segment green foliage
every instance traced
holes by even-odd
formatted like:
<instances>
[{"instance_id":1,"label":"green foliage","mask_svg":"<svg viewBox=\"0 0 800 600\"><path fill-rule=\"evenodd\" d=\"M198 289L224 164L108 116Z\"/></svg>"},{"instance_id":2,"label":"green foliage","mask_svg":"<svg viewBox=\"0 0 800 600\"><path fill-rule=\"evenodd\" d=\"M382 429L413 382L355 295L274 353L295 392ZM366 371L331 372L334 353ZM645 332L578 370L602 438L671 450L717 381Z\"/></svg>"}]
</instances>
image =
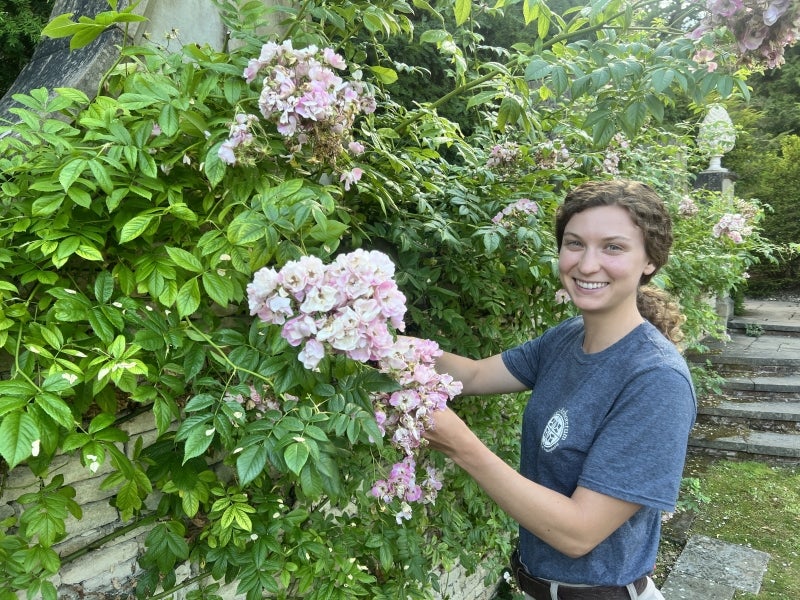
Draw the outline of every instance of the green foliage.
<instances>
[{"instance_id":1,"label":"green foliage","mask_svg":"<svg viewBox=\"0 0 800 600\"><path fill-rule=\"evenodd\" d=\"M117 12L117 0L108 0L112 10L101 12L93 17L80 16L78 21L73 21L71 13L59 15L49 22L42 32L42 35L53 38L70 37L70 51L83 48L91 43L108 28L118 23L126 23L147 21L146 17L133 13L138 1Z\"/></svg>"},{"instance_id":2,"label":"green foliage","mask_svg":"<svg viewBox=\"0 0 800 600\"><path fill-rule=\"evenodd\" d=\"M0 5L0 61L3 65L3 69L0 73L0 96L4 95L14 82L18 74L30 59L39 40L41 32L54 5L55 0L1 0Z\"/></svg>"},{"instance_id":3,"label":"green foliage","mask_svg":"<svg viewBox=\"0 0 800 600\"><path fill-rule=\"evenodd\" d=\"M800 184L800 136L788 135L773 141L772 147L760 148L745 136L745 145L736 152L731 163L736 170L745 170L743 179L748 183L743 190L743 194L758 194L767 207L763 222L763 236L782 250L771 261L764 261L763 265L754 271L748 290L754 293L768 294L779 290L796 289L800 267L800 258L797 253L797 245L800 241L800 194L797 189Z\"/></svg>"},{"instance_id":4,"label":"green foliage","mask_svg":"<svg viewBox=\"0 0 800 600\"><path fill-rule=\"evenodd\" d=\"M50 547L63 536L66 513L75 514L72 489L49 472L56 454L76 454L90 471L109 465L101 484L125 520L156 524L147 535L137 592L142 598L177 585L175 568L189 560L214 580L235 581L246 598L428 598L438 585L435 568L499 569L511 546L514 526L471 480L437 455L429 457L448 473L436 506L415 506L413 520L398 526L395 505L381 505L368 490L398 456L381 438L369 394L394 385L370 366L329 355L315 372L303 369L296 348L250 315L244 293L255 271L311 254L328 261L339 252L362 247L384 251L397 263L397 281L407 298L409 333L436 340L446 349L484 355L529 338L571 314L571 306L559 303L552 221L563 190L588 178L624 173L655 184L676 212L688 178L680 149L691 146L685 137L654 128L666 105L685 94L696 100L742 88L739 79L693 70L683 37L650 46L642 33L612 35L601 24L631 25L618 3L604 1L566 21L539 3L525 2L523 16L540 41L516 47L506 64L476 62L454 40L468 39L472 2L447 3L447 17L466 27L428 32L421 41L450 61L454 95L463 98L475 118L469 137L436 112L438 100L408 108L391 101L396 75L386 39L412 34L411 6L403 2L310 2L279 7L295 49L311 44L338 48L353 70L361 68L379 98L379 110L356 123L367 151L361 157L336 157L343 166L364 169L357 186L343 190L332 167L303 152L288 160L286 142L270 125L262 123L254 154L231 168L218 157L235 112L257 112L258 91L241 77L247 61L260 53L261 3L218 3L240 46L230 54L194 44L173 55L148 47L126 47L105 78L104 95L91 99L75 89L37 90L16 97L15 122L0 130L0 346L9 371L0 383L0 454L10 470L29 469L42 483L42 493L25 496L23 517L0 530L0 549L8 564L0 592L56 593L45 579L60 567ZM740 246L709 234L720 216L732 208L729 198L708 197L697 219L679 221L675 260L659 282L677 295L690 318L689 342L696 342L717 323L706 297L738 286L760 240L756 232ZM459 400L457 410L510 463L516 462L522 397ZM95 20L56 19L48 31L82 45L106 26L131 17L113 9ZM159 438L151 443L128 439L120 419L138 413L151 414ZM489 168L494 146L507 144L519 150L513 162ZM524 198L536 201L538 211L492 219Z\"/></svg>"}]
</instances>

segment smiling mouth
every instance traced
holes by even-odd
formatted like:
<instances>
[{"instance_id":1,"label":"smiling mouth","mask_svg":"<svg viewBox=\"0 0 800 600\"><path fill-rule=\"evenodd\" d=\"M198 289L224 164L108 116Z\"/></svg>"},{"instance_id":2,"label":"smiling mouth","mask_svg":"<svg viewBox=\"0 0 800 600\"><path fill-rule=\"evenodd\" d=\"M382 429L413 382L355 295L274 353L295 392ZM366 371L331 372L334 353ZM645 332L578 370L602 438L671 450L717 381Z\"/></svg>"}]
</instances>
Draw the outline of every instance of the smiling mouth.
<instances>
[{"instance_id":1,"label":"smiling mouth","mask_svg":"<svg viewBox=\"0 0 800 600\"><path fill-rule=\"evenodd\" d=\"M593 290L603 288L609 284L606 282L591 282L574 279L576 286L582 289Z\"/></svg>"}]
</instances>

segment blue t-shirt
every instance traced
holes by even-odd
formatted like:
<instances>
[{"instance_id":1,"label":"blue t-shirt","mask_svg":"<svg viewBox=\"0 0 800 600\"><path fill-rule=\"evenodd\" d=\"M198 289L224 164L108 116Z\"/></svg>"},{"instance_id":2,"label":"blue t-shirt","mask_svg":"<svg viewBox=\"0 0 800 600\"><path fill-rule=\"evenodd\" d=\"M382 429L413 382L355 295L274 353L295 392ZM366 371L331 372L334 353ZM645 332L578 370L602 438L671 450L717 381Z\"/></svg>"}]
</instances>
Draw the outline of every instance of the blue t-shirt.
<instances>
[{"instance_id":1,"label":"blue t-shirt","mask_svg":"<svg viewBox=\"0 0 800 600\"><path fill-rule=\"evenodd\" d=\"M523 416L520 472L531 480L570 497L578 485L612 497L643 505L637 513L588 554L576 559L565 556L520 526L520 558L533 576L570 583L596 585L626 585L654 569L660 536L661 512L674 510L680 487L689 433L696 415L696 399L687 364L674 345L648 321L602 352L587 354L583 351L584 328L581 316L570 319L537 338L502 354L504 364L518 380L533 390Z\"/></svg>"}]
</instances>

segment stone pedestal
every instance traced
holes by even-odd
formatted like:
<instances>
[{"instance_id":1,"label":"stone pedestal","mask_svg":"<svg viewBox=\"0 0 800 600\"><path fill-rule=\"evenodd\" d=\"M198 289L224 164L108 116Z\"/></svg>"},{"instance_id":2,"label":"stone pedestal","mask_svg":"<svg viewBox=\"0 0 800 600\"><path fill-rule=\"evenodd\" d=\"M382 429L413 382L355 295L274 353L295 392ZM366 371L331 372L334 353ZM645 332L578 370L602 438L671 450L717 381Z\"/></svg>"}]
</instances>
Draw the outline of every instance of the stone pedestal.
<instances>
[{"instance_id":1,"label":"stone pedestal","mask_svg":"<svg viewBox=\"0 0 800 600\"><path fill-rule=\"evenodd\" d=\"M728 194L733 195L734 185L737 176L735 172L725 169L719 169L713 170L709 169L698 173L694 183L695 189L705 189L720 192L724 194Z\"/></svg>"}]
</instances>

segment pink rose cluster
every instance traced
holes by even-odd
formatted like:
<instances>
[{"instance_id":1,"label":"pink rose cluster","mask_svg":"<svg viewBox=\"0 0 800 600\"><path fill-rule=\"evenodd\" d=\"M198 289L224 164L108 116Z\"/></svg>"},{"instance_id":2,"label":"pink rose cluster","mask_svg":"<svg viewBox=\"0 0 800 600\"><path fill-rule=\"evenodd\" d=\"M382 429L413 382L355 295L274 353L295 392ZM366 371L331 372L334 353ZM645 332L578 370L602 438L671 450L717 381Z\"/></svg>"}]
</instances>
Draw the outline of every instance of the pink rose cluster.
<instances>
[{"instance_id":1,"label":"pink rose cluster","mask_svg":"<svg viewBox=\"0 0 800 600\"><path fill-rule=\"evenodd\" d=\"M512 204L505 207L492 218L492 222L497 225L505 225L508 221L520 216L534 215L538 213L539 208L537 203L527 198L521 198Z\"/></svg>"},{"instance_id":2,"label":"pink rose cluster","mask_svg":"<svg viewBox=\"0 0 800 600\"><path fill-rule=\"evenodd\" d=\"M752 232L752 227L748 226L747 220L743 215L739 214L725 213L713 228L712 233L715 238L719 238L723 236L727 237L737 244L742 243L745 237L749 236Z\"/></svg>"},{"instance_id":3,"label":"pink rose cluster","mask_svg":"<svg viewBox=\"0 0 800 600\"><path fill-rule=\"evenodd\" d=\"M796 0L706 0L707 16L698 28L689 35L694 39L700 39L708 32L723 25L736 39L736 50L743 63L756 65L763 64L770 68L780 67L784 62L784 48L800 40L800 6ZM717 65L709 61L712 57L706 53L697 61L708 64L710 71L712 63L715 69Z\"/></svg>"},{"instance_id":4,"label":"pink rose cluster","mask_svg":"<svg viewBox=\"0 0 800 600\"><path fill-rule=\"evenodd\" d=\"M248 84L264 72L258 105L262 116L276 125L278 132L290 140L292 152L298 152L306 143L312 143L317 157L324 159L326 164L334 162L345 146L352 152L364 151L360 144L351 144L350 132L356 117L361 113L368 114L376 110L375 98L359 78L347 81L335 73L346 68L345 60L330 48L320 49L313 45L295 50L290 39L280 44L269 42L264 44L259 57L250 60L243 74Z\"/></svg>"},{"instance_id":5,"label":"pink rose cluster","mask_svg":"<svg viewBox=\"0 0 800 600\"><path fill-rule=\"evenodd\" d=\"M391 393L381 393L373 395L376 419L383 434L390 436L392 445L404 452L405 458L393 466L388 478L377 481L372 489L372 494L388 504L395 498L401 501L401 510L396 516L398 523L404 518L410 518L410 502L433 503L441 486L440 476L435 469L429 466L425 467L426 478L417 484L415 452L423 443L423 433L434 426L432 416L434 412L445 408L449 400L461 392L463 386L449 375L437 373L434 367L436 358L443 353L435 341L412 338L399 337L389 354L379 360L378 368L400 384L401 388Z\"/></svg>"},{"instance_id":6,"label":"pink rose cluster","mask_svg":"<svg viewBox=\"0 0 800 600\"><path fill-rule=\"evenodd\" d=\"M293 346L303 346L299 358L307 369L315 369L328 350L345 354L350 358L362 362L379 360L393 351L394 338L389 326L400 331L404 331L405 297L398 289L393 279L395 266L383 252L358 250L340 255L327 266L318 257L308 256L286 263L280 271L265 267L256 272L253 281L246 287L251 315L256 315L265 322L282 326L281 335Z\"/></svg>"}]
</instances>

